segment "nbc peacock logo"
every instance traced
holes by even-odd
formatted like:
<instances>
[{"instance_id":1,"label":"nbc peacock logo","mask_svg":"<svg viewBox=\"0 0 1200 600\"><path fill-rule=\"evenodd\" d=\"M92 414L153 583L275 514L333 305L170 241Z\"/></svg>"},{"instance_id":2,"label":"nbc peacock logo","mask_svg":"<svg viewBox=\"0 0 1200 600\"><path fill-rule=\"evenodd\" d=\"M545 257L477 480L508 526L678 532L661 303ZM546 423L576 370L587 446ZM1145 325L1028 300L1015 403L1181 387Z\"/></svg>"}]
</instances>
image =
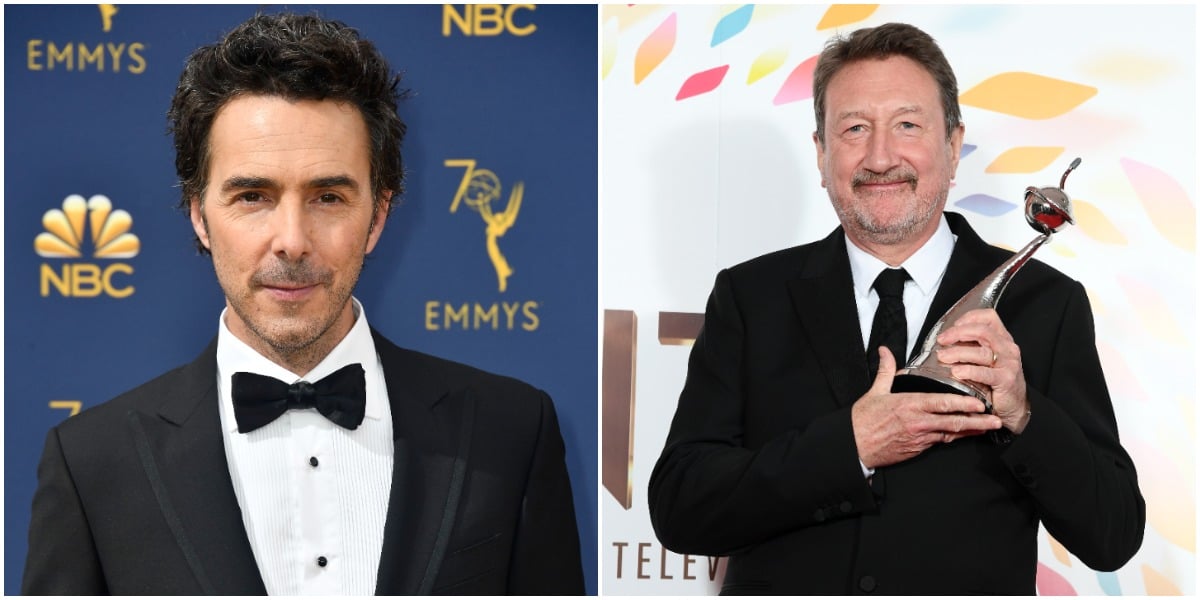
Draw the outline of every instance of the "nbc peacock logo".
<instances>
[{"instance_id":1,"label":"nbc peacock logo","mask_svg":"<svg viewBox=\"0 0 1200 600\"><path fill-rule=\"evenodd\" d=\"M137 256L140 250L140 239L131 232L132 216L125 210L113 210L112 202L104 195L95 195L86 200L80 195L73 194L64 199L62 207L49 210L43 215L42 223L45 230L34 239L34 249L40 257L58 259L84 259L85 235L90 234L90 257L98 259L129 259ZM65 297L93 298L104 294L114 298L125 298L135 293L132 285L121 286L113 281L117 275L129 276L133 274L133 267L121 262L109 263L103 266L88 262L67 261L58 265L57 269L46 263L41 265L40 280L40 292L43 297L49 296L52 290Z\"/></svg>"}]
</instances>

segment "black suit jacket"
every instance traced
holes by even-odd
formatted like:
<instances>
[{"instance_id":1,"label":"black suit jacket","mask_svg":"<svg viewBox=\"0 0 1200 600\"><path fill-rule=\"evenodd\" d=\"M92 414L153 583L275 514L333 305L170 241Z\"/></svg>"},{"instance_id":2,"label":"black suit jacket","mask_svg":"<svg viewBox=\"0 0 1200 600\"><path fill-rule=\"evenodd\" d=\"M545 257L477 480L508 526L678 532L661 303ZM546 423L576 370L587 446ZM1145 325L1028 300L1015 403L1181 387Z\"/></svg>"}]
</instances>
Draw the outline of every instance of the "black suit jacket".
<instances>
[{"instance_id":1,"label":"black suit jacket","mask_svg":"<svg viewBox=\"0 0 1200 600\"><path fill-rule=\"evenodd\" d=\"M395 459L376 594L583 594L583 582L577 530L561 438L551 400L543 393L521 382L400 348L373 332L385 375L393 423ZM39 482L33 505L23 594L262 594L266 591L249 544L229 474L220 428L214 340L197 360L64 422L50 431L38 472Z\"/></svg>"},{"instance_id":2,"label":"black suit jacket","mask_svg":"<svg viewBox=\"0 0 1200 600\"><path fill-rule=\"evenodd\" d=\"M997 310L1020 348L1033 416L1023 434L1004 446L984 435L936 445L915 458L877 470L869 484L861 473L850 417L851 406L871 385L856 312L844 235L840 228L821 241L767 255L721 272L717 277L667 442L649 482L650 519L662 543L675 552L730 556L722 593L833 594L871 593L890 594L1035 593L1038 522L1088 566L1105 571L1119 568L1140 548L1146 513L1131 460L1119 443L1114 416L1095 347L1092 316L1082 285L1033 260L1012 280ZM959 214L946 213L958 241L919 338L956 301L1012 253L986 245Z\"/></svg>"}]
</instances>

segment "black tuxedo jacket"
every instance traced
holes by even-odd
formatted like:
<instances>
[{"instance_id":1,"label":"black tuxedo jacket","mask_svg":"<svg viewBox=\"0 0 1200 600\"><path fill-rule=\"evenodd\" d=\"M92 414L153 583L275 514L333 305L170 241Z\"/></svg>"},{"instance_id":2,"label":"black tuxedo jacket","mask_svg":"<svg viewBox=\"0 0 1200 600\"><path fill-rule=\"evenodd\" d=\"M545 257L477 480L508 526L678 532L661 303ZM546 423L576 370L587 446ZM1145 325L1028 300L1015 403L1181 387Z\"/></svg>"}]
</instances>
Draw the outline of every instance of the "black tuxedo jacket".
<instances>
[{"instance_id":1,"label":"black tuxedo jacket","mask_svg":"<svg viewBox=\"0 0 1200 600\"><path fill-rule=\"evenodd\" d=\"M1146 512L1131 460L1119 443L1116 423L1095 347L1092 317L1083 286L1041 263L1031 260L1010 284L997 310L1021 349L1033 416L1023 434L1004 445L984 435L936 445L911 460L878 469L869 484L862 475L851 424L850 407L871 385L857 317L844 235L840 228L824 240L764 256L720 272L708 303L704 325L691 353L687 377L665 447L649 481L651 523L663 544L674 552L730 556L722 594L894 594L1035 593L1038 523L1092 569L1114 570L1140 548ZM920 337L955 302L1012 253L986 245L958 214L946 213L958 241Z\"/></svg>"},{"instance_id":2,"label":"black tuxedo jacket","mask_svg":"<svg viewBox=\"0 0 1200 600\"><path fill-rule=\"evenodd\" d=\"M385 374L393 423L395 459L376 594L583 594L583 582L577 530L562 441L551 401L544 393L518 381L400 348L373 332ZM50 431L38 472L39 482L33 505L23 594L265 594L265 589L249 544L229 474L220 428L214 340L197 360L60 424Z\"/></svg>"}]
</instances>

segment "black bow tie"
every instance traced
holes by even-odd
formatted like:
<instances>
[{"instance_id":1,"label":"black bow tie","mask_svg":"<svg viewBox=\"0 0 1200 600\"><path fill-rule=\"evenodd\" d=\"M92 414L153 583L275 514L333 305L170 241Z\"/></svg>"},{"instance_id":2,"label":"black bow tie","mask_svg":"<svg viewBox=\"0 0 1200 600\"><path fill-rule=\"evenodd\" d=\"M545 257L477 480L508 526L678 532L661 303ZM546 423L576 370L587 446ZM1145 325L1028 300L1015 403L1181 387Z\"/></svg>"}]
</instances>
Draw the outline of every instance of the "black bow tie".
<instances>
[{"instance_id":1,"label":"black bow tie","mask_svg":"<svg viewBox=\"0 0 1200 600\"><path fill-rule=\"evenodd\" d=\"M356 429L363 420L365 412L365 375L361 364L355 363L342 368L314 383L299 381L290 385L275 378L246 372L235 373L232 378L232 401L239 432L247 433L268 424L290 409L315 408L333 423L350 430Z\"/></svg>"}]
</instances>

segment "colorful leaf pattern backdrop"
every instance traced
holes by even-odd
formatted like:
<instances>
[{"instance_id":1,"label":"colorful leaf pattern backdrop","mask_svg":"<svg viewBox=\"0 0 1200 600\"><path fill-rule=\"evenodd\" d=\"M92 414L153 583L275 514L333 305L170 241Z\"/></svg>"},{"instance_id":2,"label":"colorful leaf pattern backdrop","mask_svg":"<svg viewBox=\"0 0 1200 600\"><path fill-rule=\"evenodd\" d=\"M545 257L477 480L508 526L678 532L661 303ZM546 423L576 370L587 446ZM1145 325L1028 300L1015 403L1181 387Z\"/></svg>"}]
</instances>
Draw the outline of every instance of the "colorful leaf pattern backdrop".
<instances>
[{"instance_id":1,"label":"colorful leaf pattern backdrop","mask_svg":"<svg viewBox=\"0 0 1200 600\"><path fill-rule=\"evenodd\" d=\"M1041 595L1195 595L1195 76L1195 6L1014 6L780 5L680 6L606 5L602 9L604 192L602 197L603 307L703 311L703 298L663 289L661 271L671 271L675 255L717 259L692 270L689 288L704 289L718 269L761 253L822 237L835 224L817 182L812 149L812 72L823 42L833 34L892 21L910 22L933 34L956 69L967 136L948 209L965 213L987 239L1007 248L1018 248L1035 235L1020 218L1024 186L1056 185L1069 160L1079 155L1084 161L1066 185L1075 202L1076 226L1062 231L1038 257L1084 283L1094 306L1098 344L1124 442L1135 460L1149 511L1143 550L1117 573L1093 573L1043 531L1039 543L1038 590ZM655 459L673 409L673 397L639 401L635 496L644 493L646 466ZM605 550L605 593L709 593L716 583L617 578ZM603 501L605 540L652 539L642 497L629 512ZM650 182L700 179L698 195L683 201L655 193ZM783 216L757 210L756 198L773 194L803 207ZM639 389L679 390L681 379L646 371ZM695 227L675 237L661 231L683 218L683 205ZM750 126L762 127L764 149L746 132ZM801 217L790 231L774 221L782 217ZM677 374L682 353L663 357ZM783 160L764 155L767 146L781 151ZM703 252L669 251L680 244ZM652 347L646 360L660 360ZM766 145L771 135L787 139Z\"/></svg>"}]
</instances>

